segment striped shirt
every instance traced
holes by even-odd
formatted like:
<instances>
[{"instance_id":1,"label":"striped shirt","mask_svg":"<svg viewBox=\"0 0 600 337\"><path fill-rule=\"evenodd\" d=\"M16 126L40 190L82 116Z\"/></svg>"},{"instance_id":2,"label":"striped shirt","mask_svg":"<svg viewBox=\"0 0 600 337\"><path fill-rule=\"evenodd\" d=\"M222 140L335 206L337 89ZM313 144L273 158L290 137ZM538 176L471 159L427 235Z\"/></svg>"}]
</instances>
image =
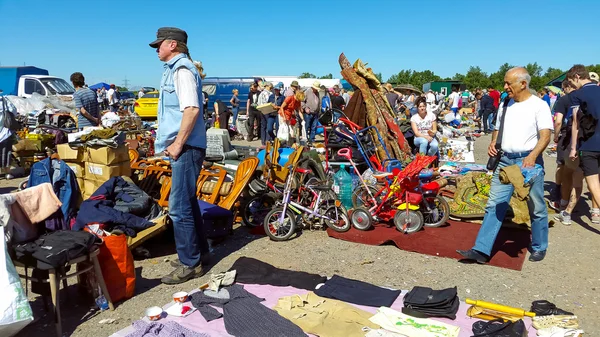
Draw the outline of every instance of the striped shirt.
<instances>
[{"instance_id":1,"label":"striped shirt","mask_svg":"<svg viewBox=\"0 0 600 337\"><path fill-rule=\"evenodd\" d=\"M78 128L82 129L85 127L93 126L97 126L97 125L82 115L81 110L82 106L87 112L87 113L96 118L100 117L99 116L99 107L96 93L92 90L88 88L81 88L73 94L73 98L76 106L78 119Z\"/></svg>"}]
</instances>

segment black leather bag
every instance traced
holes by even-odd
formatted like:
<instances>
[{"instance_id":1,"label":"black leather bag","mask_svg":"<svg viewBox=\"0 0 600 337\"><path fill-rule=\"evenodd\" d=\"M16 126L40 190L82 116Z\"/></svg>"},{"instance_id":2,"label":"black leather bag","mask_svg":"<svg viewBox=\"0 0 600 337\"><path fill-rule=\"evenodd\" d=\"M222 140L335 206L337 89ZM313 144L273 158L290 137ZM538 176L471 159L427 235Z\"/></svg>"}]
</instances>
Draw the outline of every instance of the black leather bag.
<instances>
[{"instance_id":1,"label":"black leather bag","mask_svg":"<svg viewBox=\"0 0 600 337\"><path fill-rule=\"evenodd\" d=\"M416 286L410 292L405 295L404 300L404 306L402 310L403 313L411 316L420 318L435 317L446 317L454 320L460 304L460 301L457 295L457 287L440 290L434 290L430 288Z\"/></svg>"},{"instance_id":2,"label":"black leather bag","mask_svg":"<svg viewBox=\"0 0 600 337\"><path fill-rule=\"evenodd\" d=\"M503 103L503 109L501 118L499 131L496 142L495 147L498 153L494 156L489 158L488 162L486 166L487 170L491 171L495 171L498 166L501 157L503 153L501 146L503 135L504 124L506 113L510 99L508 96Z\"/></svg>"},{"instance_id":3,"label":"black leather bag","mask_svg":"<svg viewBox=\"0 0 600 337\"><path fill-rule=\"evenodd\" d=\"M514 322L505 322L501 319L497 319L490 321L478 321L474 323L472 327L473 335L472 337L527 337L527 332L524 322L521 320Z\"/></svg>"},{"instance_id":4,"label":"black leather bag","mask_svg":"<svg viewBox=\"0 0 600 337\"><path fill-rule=\"evenodd\" d=\"M579 138L580 141L586 141L590 139L595 133L596 128L599 121L592 115L588 112L587 102L582 102L579 107L579 112L577 117L580 131Z\"/></svg>"}]
</instances>

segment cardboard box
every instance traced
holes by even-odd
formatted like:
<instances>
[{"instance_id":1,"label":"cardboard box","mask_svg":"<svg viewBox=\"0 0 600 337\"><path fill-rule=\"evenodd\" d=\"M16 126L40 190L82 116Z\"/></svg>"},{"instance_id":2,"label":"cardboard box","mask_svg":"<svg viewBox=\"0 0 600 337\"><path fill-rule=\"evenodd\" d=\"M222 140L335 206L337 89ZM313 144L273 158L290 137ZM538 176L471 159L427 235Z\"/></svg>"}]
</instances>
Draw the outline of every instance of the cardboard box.
<instances>
[{"instance_id":1,"label":"cardboard box","mask_svg":"<svg viewBox=\"0 0 600 337\"><path fill-rule=\"evenodd\" d=\"M101 181L96 181L92 180L84 179L84 191L86 191L82 194L84 195L84 200L88 199L105 181L99 182Z\"/></svg>"},{"instance_id":2,"label":"cardboard box","mask_svg":"<svg viewBox=\"0 0 600 337\"><path fill-rule=\"evenodd\" d=\"M84 178L85 176L85 167L83 163L70 162L66 161L65 162L70 169L75 173L76 178Z\"/></svg>"},{"instance_id":3,"label":"cardboard box","mask_svg":"<svg viewBox=\"0 0 600 337\"><path fill-rule=\"evenodd\" d=\"M96 164L109 165L129 161L129 155L128 148L126 145L122 145L117 148L102 147L98 148L86 147L84 155L84 161Z\"/></svg>"},{"instance_id":4,"label":"cardboard box","mask_svg":"<svg viewBox=\"0 0 600 337\"><path fill-rule=\"evenodd\" d=\"M82 178L78 178L76 179L81 193L83 195L85 191L84 184L84 179Z\"/></svg>"},{"instance_id":5,"label":"cardboard box","mask_svg":"<svg viewBox=\"0 0 600 337\"><path fill-rule=\"evenodd\" d=\"M80 147L76 148L72 148L67 144L61 144L57 145L57 151L59 156L61 160L80 162L83 160L83 148Z\"/></svg>"},{"instance_id":6,"label":"cardboard box","mask_svg":"<svg viewBox=\"0 0 600 337\"><path fill-rule=\"evenodd\" d=\"M85 164L85 179L87 180L100 182L102 183L108 180L112 177L124 175L129 177L131 174L131 170L129 161L125 161L114 165L105 165L87 162Z\"/></svg>"}]
</instances>

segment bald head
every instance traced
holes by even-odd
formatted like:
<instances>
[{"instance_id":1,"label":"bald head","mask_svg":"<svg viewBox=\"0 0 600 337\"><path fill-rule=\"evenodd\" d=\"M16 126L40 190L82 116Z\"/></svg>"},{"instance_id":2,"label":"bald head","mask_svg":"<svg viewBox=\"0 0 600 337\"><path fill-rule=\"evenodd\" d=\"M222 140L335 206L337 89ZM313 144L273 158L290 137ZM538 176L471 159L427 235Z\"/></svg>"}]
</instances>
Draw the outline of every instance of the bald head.
<instances>
[{"instance_id":1,"label":"bald head","mask_svg":"<svg viewBox=\"0 0 600 337\"><path fill-rule=\"evenodd\" d=\"M521 101L527 99L531 94L528 89L529 89L529 84L531 80L531 77L525 68L521 67L516 67L511 69L505 74L504 83L504 88L511 98L515 99L516 102Z\"/></svg>"}]
</instances>

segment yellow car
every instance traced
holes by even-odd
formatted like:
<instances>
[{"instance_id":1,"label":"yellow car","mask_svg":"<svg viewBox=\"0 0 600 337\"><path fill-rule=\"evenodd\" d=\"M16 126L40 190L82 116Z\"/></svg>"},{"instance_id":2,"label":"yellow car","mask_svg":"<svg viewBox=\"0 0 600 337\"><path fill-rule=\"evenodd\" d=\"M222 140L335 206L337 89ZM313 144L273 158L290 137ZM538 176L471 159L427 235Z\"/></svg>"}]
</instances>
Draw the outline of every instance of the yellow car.
<instances>
[{"instance_id":1,"label":"yellow car","mask_svg":"<svg viewBox=\"0 0 600 337\"><path fill-rule=\"evenodd\" d=\"M134 105L134 111L143 119L152 119L157 120L157 114L159 98L159 92L157 91L147 93L136 101Z\"/></svg>"}]
</instances>

